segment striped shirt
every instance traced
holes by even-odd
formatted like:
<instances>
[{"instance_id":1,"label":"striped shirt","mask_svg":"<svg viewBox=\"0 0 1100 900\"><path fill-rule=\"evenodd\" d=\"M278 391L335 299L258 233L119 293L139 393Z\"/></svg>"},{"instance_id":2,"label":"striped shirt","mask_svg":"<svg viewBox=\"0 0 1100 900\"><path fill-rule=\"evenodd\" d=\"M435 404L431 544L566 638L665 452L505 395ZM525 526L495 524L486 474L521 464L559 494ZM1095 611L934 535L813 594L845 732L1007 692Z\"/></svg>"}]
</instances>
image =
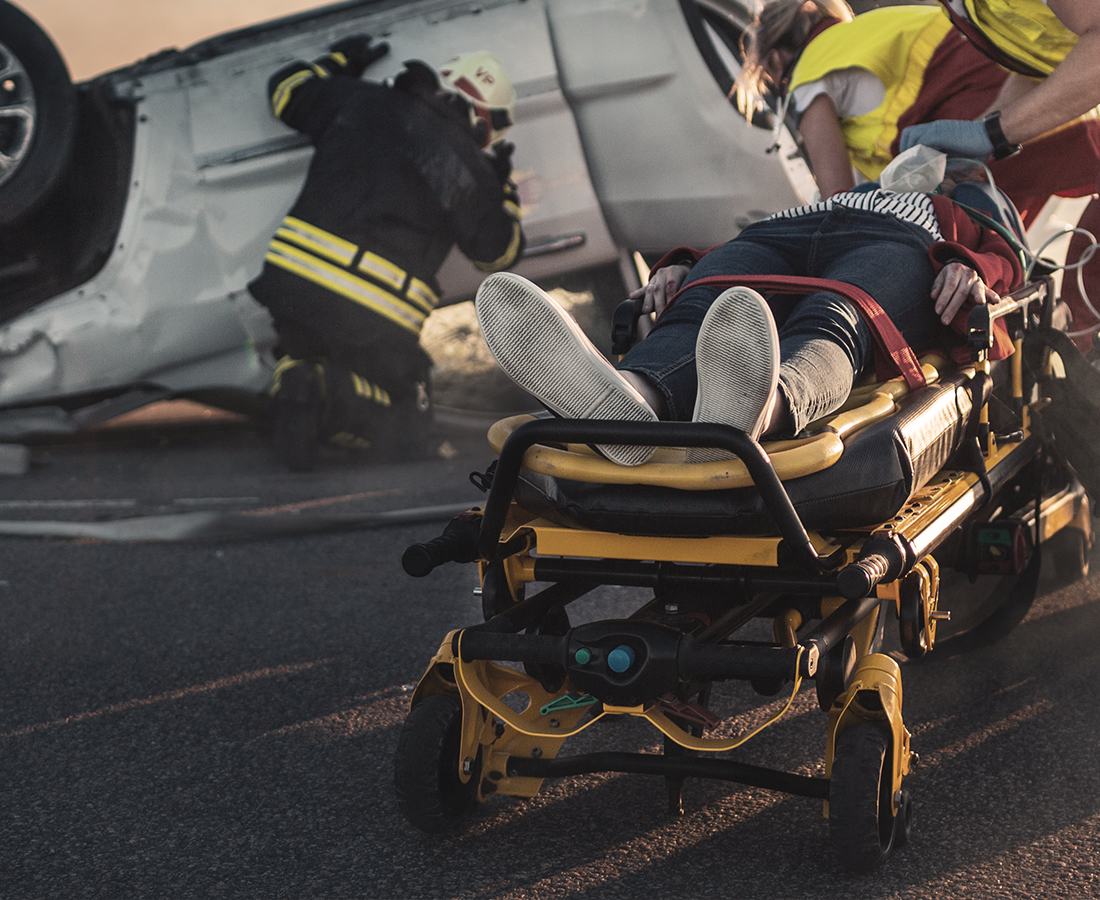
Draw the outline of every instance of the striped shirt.
<instances>
[{"instance_id":1,"label":"striped shirt","mask_svg":"<svg viewBox=\"0 0 1100 900\"><path fill-rule=\"evenodd\" d=\"M863 210L892 216L916 226L929 233L935 242L944 239L929 194L914 192L897 193L880 189L869 190L839 193L825 200L809 205L788 209L773 215L772 219L795 218L815 213L828 211L838 206Z\"/></svg>"}]
</instances>

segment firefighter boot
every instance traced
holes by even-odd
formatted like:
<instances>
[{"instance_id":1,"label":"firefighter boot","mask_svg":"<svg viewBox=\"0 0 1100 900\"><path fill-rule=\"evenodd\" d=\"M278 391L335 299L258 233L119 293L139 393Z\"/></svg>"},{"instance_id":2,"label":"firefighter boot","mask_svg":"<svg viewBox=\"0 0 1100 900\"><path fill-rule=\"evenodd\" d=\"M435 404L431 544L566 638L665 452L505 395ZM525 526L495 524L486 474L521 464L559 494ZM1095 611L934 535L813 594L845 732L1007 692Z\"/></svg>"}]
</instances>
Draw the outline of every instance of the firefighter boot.
<instances>
[{"instance_id":1,"label":"firefighter boot","mask_svg":"<svg viewBox=\"0 0 1100 900\"><path fill-rule=\"evenodd\" d=\"M307 472L315 469L319 459L320 426L324 405L323 369L319 364L283 357L277 367L271 392L271 418L273 443L277 459L293 472Z\"/></svg>"}]
</instances>

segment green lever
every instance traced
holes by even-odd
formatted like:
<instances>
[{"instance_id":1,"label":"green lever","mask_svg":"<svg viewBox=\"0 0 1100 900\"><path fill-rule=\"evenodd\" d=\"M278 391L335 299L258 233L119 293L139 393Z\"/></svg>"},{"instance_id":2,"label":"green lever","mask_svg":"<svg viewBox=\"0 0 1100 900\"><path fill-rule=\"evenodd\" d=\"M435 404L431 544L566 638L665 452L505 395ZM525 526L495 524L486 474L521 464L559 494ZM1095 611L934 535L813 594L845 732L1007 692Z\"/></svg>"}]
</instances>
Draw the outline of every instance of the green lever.
<instances>
[{"instance_id":1,"label":"green lever","mask_svg":"<svg viewBox=\"0 0 1100 900\"><path fill-rule=\"evenodd\" d=\"M545 716L551 713L589 706L597 702L594 696L572 691L551 701L540 708L540 715Z\"/></svg>"}]
</instances>

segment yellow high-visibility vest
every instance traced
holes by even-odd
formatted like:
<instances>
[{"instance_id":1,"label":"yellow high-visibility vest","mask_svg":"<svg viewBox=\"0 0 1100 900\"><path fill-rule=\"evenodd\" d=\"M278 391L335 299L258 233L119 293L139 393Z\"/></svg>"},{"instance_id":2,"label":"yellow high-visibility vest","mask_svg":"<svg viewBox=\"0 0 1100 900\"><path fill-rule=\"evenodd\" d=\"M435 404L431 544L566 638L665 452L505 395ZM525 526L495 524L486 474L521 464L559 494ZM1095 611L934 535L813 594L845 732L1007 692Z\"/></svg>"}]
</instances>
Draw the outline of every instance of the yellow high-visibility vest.
<instances>
[{"instance_id":1,"label":"yellow high-visibility vest","mask_svg":"<svg viewBox=\"0 0 1100 900\"><path fill-rule=\"evenodd\" d=\"M938 7L916 6L896 6L876 9L827 28L806 46L792 74L789 90L821 79L830 72L853 67L869 70L881 80L885 88L885 100L876 109L863 115L840 119L840 125L853 166L869 180L876 180L892 158L890 147L897 136L899 117L916 102L923 83L925 72L937 48L952 29L951 22Z\"/></svg>"},{"instance_id":2,"label":"yellow high-visibility vest","mask_svg":"<svg viewBox=\"0 0 1100 900\"><path fill-rule=\"evenodd\" d=\"M1001 52L1040 73L1049 74L1061 63L1080 38L1063 24L1042 0L963 0L968 20Z\"/></svg>"}]
</instances>

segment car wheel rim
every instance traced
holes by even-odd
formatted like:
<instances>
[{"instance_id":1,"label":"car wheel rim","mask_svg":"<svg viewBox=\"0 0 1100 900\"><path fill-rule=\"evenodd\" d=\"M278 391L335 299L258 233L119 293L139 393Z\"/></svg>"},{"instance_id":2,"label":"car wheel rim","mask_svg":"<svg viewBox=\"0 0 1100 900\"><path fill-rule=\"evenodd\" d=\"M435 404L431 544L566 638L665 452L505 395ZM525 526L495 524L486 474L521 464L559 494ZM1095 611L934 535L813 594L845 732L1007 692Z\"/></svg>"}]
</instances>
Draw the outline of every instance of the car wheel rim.
<instances>
[{"instance_id":1,"label":"car wheel rim","mask_svg":"<svg viewBox=\"0 0 1100 900\"><path fill-rule=\"evenodd\" d=\"M27 155L34 134L35 114L35 105L33 89L29 75L20 61L4 44L0 43L0 185L4 184L14 173Z\"/></svg>"}]
</instances>

